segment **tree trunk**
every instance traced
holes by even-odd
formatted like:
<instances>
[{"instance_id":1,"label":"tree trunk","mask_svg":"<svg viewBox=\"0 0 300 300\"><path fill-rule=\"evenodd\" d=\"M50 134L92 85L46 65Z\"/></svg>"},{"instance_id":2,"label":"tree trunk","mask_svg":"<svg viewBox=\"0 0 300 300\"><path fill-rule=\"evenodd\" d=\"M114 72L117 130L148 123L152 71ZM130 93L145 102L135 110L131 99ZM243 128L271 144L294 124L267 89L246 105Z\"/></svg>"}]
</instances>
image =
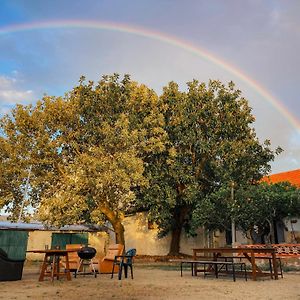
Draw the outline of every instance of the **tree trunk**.
<instances>
[{"instance_id":1,"label":"tree trunk","mask_svg":"<svg viewBox=\"0 0 300 300\"><path fill-rule=\"evenodd\" d=\"M124 227L119 219L118 219L114 222L116 223L112 223L113 229L114 227L116 242L118 244L123 244L125 247L125 240L124 231L125 231Z\"/></svg>"},{"instance_id":2,"label":"tree trunk","mask_svg":"<svg viewBox=\"0 0 300 300\"><path fill-rule=\"evenodd\" d=\"M177 227L172 231L172 236L170 245L170 249L168 255L170 255L174 256L179 255L180 251L180 240L182 229L183 228L179 226L175 226Z\"/></svg>"},{"instance_id":3,"label":"tree trunk","mask_svg":"<svg viewBox=\"0 0 300 300\"><path fill-rule=\"evenodd\" d=\"M101 212L105 215L108 220L112 225L114 229L116 239L116 243L125 245L125 238L124 234L125 230L123 224L122 225L122 220L117 213L112 210L107 206L109 205L101 205L100 210L101 208Z\"/></svg>"},{"instance_id":4,"label":"tree trunk","mask_svg":"<svg viewBox=\"0 0 300 300\"><path fill-rule=\"evenodd\" d=\"M270 228L269 237L269 243L271 244L275 243L275 234L274 221L272 220L267 220L268 223Z\"/></svg>"},{"instance_id":5,"label":"tree trunk","mask_svg":"<svg viewBox=\"0 0 300 300\"><path fill-rule=\"evenodd\" d=\"M180 241L182 230L185 220L186 217L189 211L189 207L185 206L176 206L174 212L173 217L174 223L171 240L169 253L167 254L170 255L175 256L180 254Z\"/></svg>"}]
</instances>

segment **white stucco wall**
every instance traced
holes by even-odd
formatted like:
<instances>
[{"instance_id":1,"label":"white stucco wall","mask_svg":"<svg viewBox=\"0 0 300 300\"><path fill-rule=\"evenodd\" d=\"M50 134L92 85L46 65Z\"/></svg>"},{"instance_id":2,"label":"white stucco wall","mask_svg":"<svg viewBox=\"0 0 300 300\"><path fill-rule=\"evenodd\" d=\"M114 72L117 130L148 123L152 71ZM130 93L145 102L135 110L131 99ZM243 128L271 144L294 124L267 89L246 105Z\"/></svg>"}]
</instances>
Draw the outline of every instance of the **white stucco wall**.
<instances>
[{"instance_id":1,"label":"white stucco wall","mask_svg":"<svg viewBox=\"0 0 300 300\"><path fill-rule=\"evenodd\" d=\"M95 248L97 252L96 257L101 257L105 256L106 250L109 243L109 237L107 233L103 232L99 232L95 233L89 233L88 236L88 245Z\"/></svg>"},{"instance_id":2,"label":"white stucco wall","mask_svg":"<svg viewBox=\"0 0 300 300\"><path fill-rule=\"evenodd\" d=\"M125 230L125 235L126 249L132 248L136 248L139 255L167 255L169 251L171 236L169 235L166 237L159 239L157 236L158 228L150 229L148 228L148 224L147 213L138 213L132 216L126 217L123 223ZM199 230L197 237L193 238L188 238L183 232L181 239L180 248L180 252L191 255L193 248L201 247L205 246L206 240L204 235L203 230Z\"/></svg>"},{"instance_id":3,"label":"white stucco wall","mask_svg":"<svg viewBox=\"0 0 300 300\"><path fill-rule=\"evenodd\" d=\"M292 228L295 232L296 231L300 232L300 219L294 218L290 219L285 219L284 221L285 225L288 229L288 231L292 231ZM296 221L295 223L291 223L291 220L295 220Z\"/></svg>"},{"instance_id":4,"label":"white stucco wall","mask_svg":"<svg viewBox=\"0 0 300 300\"><path fill-rule=\"evenodd\" d=\"M284 223L288 231L285 231L285 241L288 243L294 243L296 238L296 242L300 243L300 219L298 218L293 218L289 219L287 217L284 221ZM291 222L291 220L294 220L294 222Z\"/></svg>"},{"instance_id":5,"label":"white stucco wall","mask_svg":"<svg viewBox=\"0 0 300 300\"><path fill-rule=\"evenodd\" d=\"M48 245L48 247L51 247L51 238L52 232L50 231L30 231L28 237L27 251L39 249L45 249L45 245ZM27 253L25 257L29 260L43 260L44 256L44 254L34 253Z\"/></svg>"}]
</instances>

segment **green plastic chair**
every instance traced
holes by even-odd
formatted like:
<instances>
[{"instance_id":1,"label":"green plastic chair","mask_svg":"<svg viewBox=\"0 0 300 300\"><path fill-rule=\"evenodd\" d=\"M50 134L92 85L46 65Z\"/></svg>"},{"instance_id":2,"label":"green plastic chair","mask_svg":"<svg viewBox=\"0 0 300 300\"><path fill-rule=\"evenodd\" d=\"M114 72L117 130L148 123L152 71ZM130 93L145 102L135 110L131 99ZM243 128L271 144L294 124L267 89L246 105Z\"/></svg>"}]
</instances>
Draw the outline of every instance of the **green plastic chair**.
<instances>
[{"instance_id":1,"label":"green plastic chair","mask_svg":"<svg viewBox=\"0 0 300 300\"><path fill-rule=\"evenodd\" d=\"M111 280L113 277L115 264L119 266L118 279L121 280L122 276L122 271L124 268L124 272L125 278L127 278L128 272L128 266L130 269L131 273L131 277L133 280L133 259L136 254L136 250L137 249L133 248L127 251L125 255L121 255L115 256L111 276Z\"/></svg>"}]
</instances>

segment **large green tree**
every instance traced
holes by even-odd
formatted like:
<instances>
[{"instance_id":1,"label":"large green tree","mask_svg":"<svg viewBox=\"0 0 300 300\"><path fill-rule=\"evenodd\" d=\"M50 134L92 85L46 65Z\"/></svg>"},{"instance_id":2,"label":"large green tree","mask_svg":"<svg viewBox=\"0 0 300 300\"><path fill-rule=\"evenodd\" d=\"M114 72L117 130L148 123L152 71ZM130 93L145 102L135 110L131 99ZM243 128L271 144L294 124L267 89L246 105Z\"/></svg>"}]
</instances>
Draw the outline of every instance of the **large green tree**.
<instances>
[{"instance_id":1,"label":"large green tree","mask_svg":"<svg viewBox=\"0 0 300 300\"><path fill-rule=\"evenodd\" d=\"M159 99L154 92L145 86L136 84L126 75L121 81L118 75L105 76L96 84L81 79L80 84L63 97L45 97L34 106L17 106L12 113L1 120L1 169L3 173L0 193L1 205L13 212L13 218L19 215L23 204L37 207L38 217L44 221L56 224L110 221L116 231L117 241L124 243L123 214L131 208L143 207L149 210L150 217L158 223L161 236L171 231L172 237L169 254L178 254L180 249L180 236L184 227L189 231L193 211L206 196L221 187L233 182L252 182L257 180L269 170L269 162L275 157L268 141L260 143L253 128L254 117L248 104L231 82L227 87L217 81L210 81L207 85L194 80L188 84L187 91L180 91L177 84L172 82L166 87ZM23 197L27 179L30 178L29 197Z\"/></svg>"},{"instance_id":2,"label":"large green tree","mask_svg":"<svg viewBox=\"0 0 300 300\"><path fill-rule=\"evenodd\" d=\"M150 181L150 187L143 196L151 218L157 222L162 236L171 231L172 235L169 254L174 256L180 252L180 238L183 228L191 233L193 211L202 204L207 195L233 182L241 184L247 182L253 182L258 180L270 170L269 162L273 160L275 153L271 150L269 140L261 143L256 136L253 124L255 119L248 104L247 100L241 97L241 92L235 88L233 82L226 86L218 81L210 81L207 85L194 80L188 84L187 91L180 91L178 85L172 82L165 88L160 99L165 121L164 128L168 135L168 141L166 145L166 151L156 154L146 168L147 177ZM196 213L201 214L199 208Z\"/></svg>"},{"instance_id":3,"label":"large green tree","mask_svg":"<svg viewBox=\"0 0 300 300\"><path fill-rule=\"evenodd\" d=\"M161 152L164 148L165 131L162 129L163 119L158 109L156 94L145 86L132 82L127 74L121 81L116 74L112 76L104 76L96 85L92 82L85 83L84 77L80 79L80 84L64 97L45 97L34 106L18 106L0 121L3 135L1 139L1 168L2 172L0 197L2 206L6 205L7 210L12 212L15 220L24 202L22 195L30 171L30 186L28 190L29 196L25 200L35 207L37 217L45 222L56 224L91 222L100 223L107 219L112 225L116 234L116 241L124 244L124 228L122 224L124 212L131 207L135 197L134 189L146 186L148 181L144 174L143 156Z\"/></svg>"}]
</instances>

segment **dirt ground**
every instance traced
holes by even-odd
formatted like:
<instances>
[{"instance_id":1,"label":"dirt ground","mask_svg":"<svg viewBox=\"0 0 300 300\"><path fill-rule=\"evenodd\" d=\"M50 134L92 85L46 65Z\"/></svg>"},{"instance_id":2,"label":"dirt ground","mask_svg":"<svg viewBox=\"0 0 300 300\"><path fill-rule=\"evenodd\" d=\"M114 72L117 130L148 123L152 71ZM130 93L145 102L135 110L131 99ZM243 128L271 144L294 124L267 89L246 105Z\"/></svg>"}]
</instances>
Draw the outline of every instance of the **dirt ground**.
<instances>
[{"instance_id":1,"label":"dirt ground","mask_svg":"<svg viewBox=\"0 0 300 300\"><path fill-rule=\"evenodd\" d=\"M253 299L257 300L261 299L280 300L291 299L295 300L300 299L300 272L288 272L284 273L284 278L279 278L279 280L273 280L269 278L261 279L255 282L249 279L246 283L245 278L239 278L234 283L231 277L214 278L214 277L192 276L190 270L184 271L183 277L180 277L180 270L173 267L163 266L159 264L146 265L136 262L134 270L134 279L129 278L119 281L116 276L110 280L110 275L102 274L95 278L89 275L74 277L71 281L61 280L56 280L52 283L48 278L42 282L38 282L39 268L39 264L25 264L22 281L0 282L0 299L94 299L173 299L244 299Z\"/></svg>"}]
</instances>

